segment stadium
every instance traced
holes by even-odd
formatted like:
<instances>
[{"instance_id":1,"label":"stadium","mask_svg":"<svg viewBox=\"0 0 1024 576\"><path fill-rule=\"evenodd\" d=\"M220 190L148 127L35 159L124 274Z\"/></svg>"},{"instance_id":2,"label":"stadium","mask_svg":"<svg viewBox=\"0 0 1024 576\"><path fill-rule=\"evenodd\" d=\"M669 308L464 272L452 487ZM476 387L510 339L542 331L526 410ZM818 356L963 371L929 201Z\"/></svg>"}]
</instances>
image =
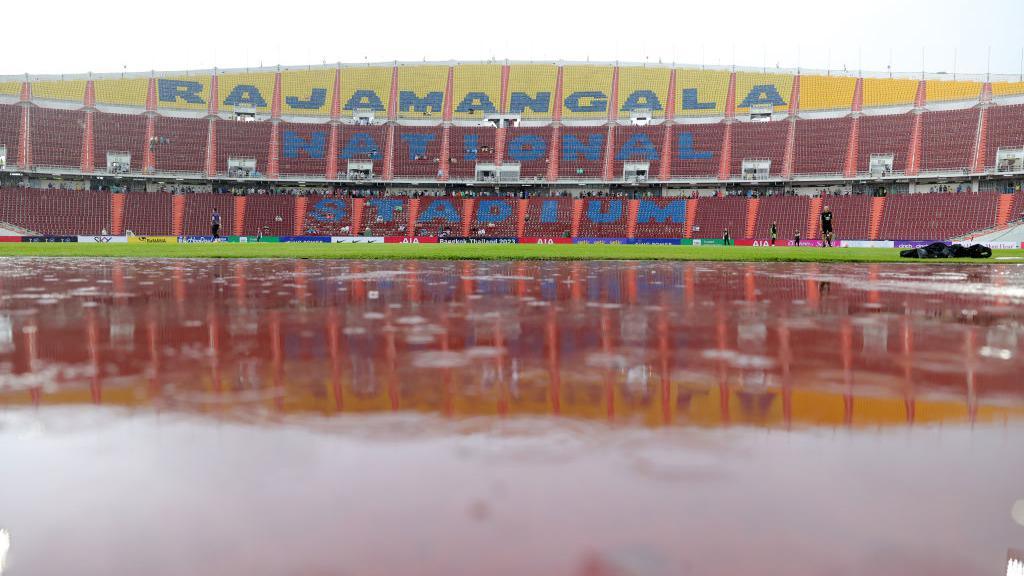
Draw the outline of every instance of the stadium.
<instances>
[{"instance_id":1,"label":"stadium","mask_svg":"<svg viewBox=\"0 0 1024 576\"><path fill-rule=\"evenodd\" d=\"M885 73L615 62L423 61L129 73L0 76L0 458L0 575L70 574L319 575L349 574L643 576L694 574L1014 574L1024 560L1024 493L1021 489L1024 408L1024 77L1001 74ZM899 253L940 242L986 245L992 258L907 261Z\"/></svg>"}]
</instances>

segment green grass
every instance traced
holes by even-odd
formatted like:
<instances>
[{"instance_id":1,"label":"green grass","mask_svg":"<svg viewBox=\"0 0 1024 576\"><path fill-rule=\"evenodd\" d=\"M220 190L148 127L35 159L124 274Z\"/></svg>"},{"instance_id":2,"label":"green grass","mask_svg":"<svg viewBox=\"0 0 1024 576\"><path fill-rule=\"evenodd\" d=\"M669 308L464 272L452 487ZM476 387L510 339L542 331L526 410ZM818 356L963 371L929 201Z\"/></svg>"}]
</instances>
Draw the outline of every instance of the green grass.
<instances>
[{"instance_id":1,"label":"green grass","mask_svg":"<svg viewBox=\"0 0 1024 576\"><path fill-rule=\"evenodd\" d=\"M0 256L95 257L184 258L298 258L321 259L464 259L487 260L648 260L778 262L923 262L918 260L900 258L897 249L852 248L768 247L728 247L633 245L532 245L346 244L261 243L239 244L146 244L0 243ZM994 263L1024 263L1024 250L995 250L993 257L1015 257L1023 260L982 260L960 259L922 261L933 263L949 262Z\"/></svg>"}]
</instances>

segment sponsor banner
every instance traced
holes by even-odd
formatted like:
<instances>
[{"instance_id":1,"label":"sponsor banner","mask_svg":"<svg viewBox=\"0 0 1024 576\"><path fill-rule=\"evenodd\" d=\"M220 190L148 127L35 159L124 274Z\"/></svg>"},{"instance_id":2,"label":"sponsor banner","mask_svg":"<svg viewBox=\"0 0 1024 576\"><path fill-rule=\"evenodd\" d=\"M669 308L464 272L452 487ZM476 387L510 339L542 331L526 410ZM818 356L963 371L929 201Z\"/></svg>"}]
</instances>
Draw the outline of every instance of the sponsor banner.
<instances>
[{"instance_id":1,"label":"sponsor banner","mask_svg":"<svg viewBox=\"0 0 1024 576\"><path fill-rule=\"evenodd\" d=\"M980 244L987 247L991 249L1017 249L1021 248L1021 244L1016 242L981 242ZM966 241L961 244L967 246L974 244L973 242Z\"/></svg>"},{"instance_id":2,"label":"sponsor banner","mask_svg":"<svg viewBox=\"0 0 1024 576\"><path fill-rule=\"evenodd\" d=\"M523 244L572 244L573 240L570 238L551 238L529 237L523 237L518 239L518 243Z\"/></svg>"},{"instance_id":3,"label":"sponsor banner","mask_svg":"<svg viewBox=\"0 0 1024 576\"><path fill-rule=\"evenodd\" d=\"M127 242L131 244L144 243L178 243L178 236L131 236L127 238Z\"/></svg>"},{"instance_id":4,"label":"sponsor banner","mask_svg":"<svg viewBox=\"0 0 1024 576\"><path fill-rule=\"evenodd\" d=\"M924 247L937 242L949 243L941 240L894 240L894 248L917 248Z\"/></svg>"},{"instance_id":5,"label":"sponsor banner","mask_svg":"<svg viewBox=\"0 0 1024 576\"><path fill-rule=\"evenodd\" d=\"M672 238L638 238L633 240L629 243L639 245L679 245L682 243L680 239Z\"/></svg>"},{"instance_id":6,"label":"sponsor banner","mask_svg":"<svg viewBox=\"0 0 1024 576\"><path fill-rule=\"evenodd\" d=\"M276 243L280 242L280 237L274 236L265 236L261 237L253 236L228 236L226 239L227 242L238 243L244 243L267 242Z\"/></svg>"},{"instance_id":7,"label":"sponsor banner","mask_svg":"<svg viewBox=\"0 0 1024 576\"><path fill-rule=\"evenodd\" d=\"M518 244L518 239L514 237L443 237L439 239L439 243L448 244Z\"/></svg>"},{"instance_id":8,"label":"sponsor banner","mask_svg":"<svg viewBox=\"0 0 1024 576\"><path fill-rule=\"evenodd\" d=\"M21 242L22 240L22 236L0 236L0 242Z\"/></svg>"},{"instance_id":9,"label":"sponsor banner","mask_svg":"<svg viewBox=\"0 0 1024 576\"><path fill-rule=\"evenodd\" d=\"M21 236L21 242L39 243L62 242L78 242L78 236Z\"/></svg>"},{"instance_id":10,"label":"sponsor banner","mask_svg":"<svg viewBox=\"0 0 1024 576\"><path fill-rule=\"evenodd\" d=\"M874 241L868 240L843 240L839 242L839 246L850 248L894 248L896 244L892 241L884 240L878 240Z\"/></svg>"},{"instance_id":11,"label":"sponsor banner","mask_svg":"<svg viewBox=\"0 0 1024 576\"><path fill-rule=\"evenodd\" d=\"M414 244L435 243L439 243L439 237L415 237L393 236L389 237L384 237L384 243L391 243Z\"/></svg>"},{"instance_id":12,"label":"sponsor banner","mask_svg":"<svg viewBox=\"0 0 1024 576\"><path fill-rule=\"evenodd\" d=\"M573 244L628 244L632 243L632 240L627 238L577 238L573 239Z\"/></svg>"},{"instance_id":13,"label":"sponsor banner","mask_svg":"<svg viewBox=\"0 0 1024 576\"><path fill-rule=\"evenodd\" d=\"M694 239L692 245L697 246L721 246L725 245L723 240L720 238L715 239Z\"/></svg>"},{"instance_id":14,"label":"sponsor banner","mask_svg":"<svg viewBox=\"0 0 1024 576\"><path fill-rule=\"evenodd\" d=\"M178 243L204 243L225 242L228 240L225 238L216 238L212 236L178 236Z\"/></svg>"},{"instance_id":15,"label":"sponsor banner","mask_svg":"<svg viewBox=\"0 0 1024 576\"><path fill-rule=\"evenodd\" d=\"M384 243L384 237L372 236L331 236L331 243L354 243L352 244L361 243L365 244L376 243Z\"/></svg>"},{"instance_id":16,"label":"sponsor banner","mask_svg":"<svg viewBox=\"0 0 1024 576\"><path fill-rule=\"evenodd\" d=\"M331 236L282 236L278 238L280 242L292 243L296 242L305 243L331 243Z\"/></svg>"},{"instance_id":17,"label":"sponsor banner","mask_svg":"<svg viewBox=\"0 0 1024 576\"><path fill-rule=\"evenodd\" d=\"M682 238L683 239L679 239L679 244L685 246L690 246L694 245L694 240L690 239Z\"/></svg>"},{"instance_id":18,"label":"sponsor banner","mask_svg":"<svg viewBox=\"0 0 1024 576\"><path fill-rule=\"evenodd\" d=\"M78 243L127 243L127 237L121 236L98 235L96 236L78 236Z\"/></svg>"}]
</instances>

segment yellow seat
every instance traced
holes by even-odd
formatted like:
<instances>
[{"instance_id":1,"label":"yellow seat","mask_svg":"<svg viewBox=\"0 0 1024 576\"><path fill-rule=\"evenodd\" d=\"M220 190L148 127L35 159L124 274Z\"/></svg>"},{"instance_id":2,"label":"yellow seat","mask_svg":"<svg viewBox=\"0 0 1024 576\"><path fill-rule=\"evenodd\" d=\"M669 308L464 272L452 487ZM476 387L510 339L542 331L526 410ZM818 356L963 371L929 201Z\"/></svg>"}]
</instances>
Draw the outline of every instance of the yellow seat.
<instances>
[{"instance_id":1,"label":"yellow seat","mask_svg":"<svg viewBox=\"0 0 1024 576\"><path fill-rule=\"evenodd\" d=\"M285 70L281 72L281 114L289 115L329 116L331 112L331 105L333 96L336 68L320 68L309 70Z\"/></svg>"},{"instance_id":2,"label":"yellow seat","mask_svg":"<svg viewBox=\"0 0 1024 576\"><path fill-rule=\"evenodd\" d=\"M625 66L619 68L619 76L617 109L620 117L628 117L631 111L639 109L650 109L654 117L661 118L665 116L665 110L671 73L671 69L666 67L653 67Z\"/></svg>"},{"instance_id":3,"label":"yellow seat","mask_svg":"<svg viewBox=\"0 0 1024 576\"><path fill-rule=\"evenodd\" d=\"M269 114L272 106L275 77L275 72L244 73L226 73L218 76L218 87L219 109L229 111L239 108L254 109L259 112Z\"/></svg>"},{"instance_id":4,"label":"yellow seat","mask_svg":"<svg viewBox=\"0 0 1024 576\"><path fill-rule=\"evenodd\" d=\"M799 97L801 110L835 110L852 108L854 94L857 82L856 78L839 76L820 76L800 76L800 92Z\"/></svg>"},{"instance_id":5,"label":"yellow seat","mask_svg":"<svg viewBox=\"0 0 1024 576\"><path fill-rule=\"evenodd\" d=\"M447 83L449 66L440 65L400 65L398 71L398 102L397 109L399 118L420 119L442 119L444 110L444 99Z\"/></svg>"},{"instance_id":6,"label":"yellow seat","mask_svg":"<svg viewBox=\"0 0 1024 576\"><path fill-rule=\"evenodd\" d=\"M884 78L865 78L863 82L863 107L868 108L873 107L892 106L914 104L919 84L918 80L897 78L892 79Z\"/></svg>"},{"instance_id":7,"label":"yellow seat","mask_svg":"<svg viewBox=\"0 0 1024 576\"><path fill-rule=\"evenodd\" d=\"M83 103L87 82L84 80L68 80L66 81L50 81L32 82L31 89L33 99L40 99L66 101Z\"/></svg>"},{"instance_id":8,"label":"yellow seat","mask_svg":"<svg viewBox=\"0 0 1024 576\"><path fill-rule=\"evenodd\" d=\"M558 104L562 106L562 114L564 119L594 119L607 118L614 68L610 66L586 65L570 65L563 67L563 101Z\"/></svg>"},{"instance_id":9,"label":"yellow seat","mask_svg":"<svg viewBox=\"0 0 1024 576\"><path fill-rule=\"evenodd\" d=\"M794 76L787 74L765 73L736 72L736 81L735 100L737 114L748 112L751 106L759 104L772 104L774 112L788 112Z\"/></svg>"},{"instance_id":10,"label":"yellow seat","mask_svg":"<svg viewBox=\"0 0 1024 576\"><path fill-rule=\"evenodd\" d=\"M350 117L359 109L374 110L376 118L385 118L390 101L393 68L389 66L343 66L340 72L340 112L342 117Z\"/></svg>"},{"instance_id":11,"label":"yellow seat","mask_svg":"<svg viewBox=\"0 0 1024 576\"><path fill-rule=\"evenodd\" d=\"M496 64L462 64L455 66L453 76L453 117L457 119L482 119L486 113L500 113L501 103L501 66Z\"/></svg>"},{"instance_id":12,"label":"yellow seat","mask_svg":"<svg viewBox=\"0 0 1024 576\"><path fill-rule=\"evenodd\" d=\"M192 110L207 110L210 97L210 76L206 74L161 77L157 79L157 108L187 109Z\"/></svg>"},{"instance_id":13,"label":"yellow seat","mask_svg":"<svg viewBox=\"0 0 1024 576\"><path fill-rule=\"evenodd\" d=\"M508 89L509 95L508 111L513 114L520 114L523 119L552 119L554 108L562 104L555 101L555 94L558 70L557 66L550 64L512 64L510 68Z\"/></svg>"},{"instance_id":14,"label":"yellow seat","mask_svg":"<svg viewBox=\"0 0 1024 576\"><path fill-rule=\"evenodd\" d=\"M926 102L956 101L979 100L982 84L978 82L966 81L956 81L926 80Z\"/></svg>"},{"instance_id":15,"label":"yellow seat","mask_svg":"<svg viewBox=\"0 0 1024 576\"><path fill-rule=\"evenodd\" d=\"M149 78L119 78L117 79L99 79L94 81L94 92L97 104L103 104L138 107L143 108L146 104L149 82Z\"/></svg>"},{"instance_id":16,"label":"yellow seat","mask_svg":"<svg viewBox=\"0 0 1024 576\"><path fill-rule=\"evenodd\" d=\"M678 69L676 75L676 94L675 115L681 117L720 116L724 115L727 101L730 78L730 72L721 70Z\"/></svg>"}]
</instances>

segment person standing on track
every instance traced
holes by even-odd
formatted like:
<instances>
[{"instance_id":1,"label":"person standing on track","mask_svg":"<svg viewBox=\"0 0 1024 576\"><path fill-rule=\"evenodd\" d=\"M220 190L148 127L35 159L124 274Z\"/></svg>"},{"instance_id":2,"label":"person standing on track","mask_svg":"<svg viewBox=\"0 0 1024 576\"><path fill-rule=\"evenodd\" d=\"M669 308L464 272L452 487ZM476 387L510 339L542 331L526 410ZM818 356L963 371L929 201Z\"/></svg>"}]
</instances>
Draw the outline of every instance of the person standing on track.
<instances>
[{"instance_id":1,"label":"person standing on track","mask_svg":"<svg viewBox=\"0 0 1024 576\"><path fill-rule=\"evenodd\" d=\"M770 246L775 246L778 235L777 222L773 221L770 228Z\"/></svg>"},{"instance_id":2,"label":"person standing on track","mask_svg":"<svg viewBox=\"0 0 1024 576\"><path fill-rule=\"evenodd\" d=\"M833 238L834 234L833 227L833 215L829 207L825 206L820 216L822 237L825 242L827 247L833 247Z\"/></svg>"},{"instance_id":3,"label":"person standing on track","mask_svg":"<svg viewBox=\"0 0 1024 576\"><path fill-rule=\"evenodd\" d=\"M221 220L221 216L216 208L214 208L211 218L211 236L215 239L219 239L219 232Z\"/></svg>"}]
</instances>

